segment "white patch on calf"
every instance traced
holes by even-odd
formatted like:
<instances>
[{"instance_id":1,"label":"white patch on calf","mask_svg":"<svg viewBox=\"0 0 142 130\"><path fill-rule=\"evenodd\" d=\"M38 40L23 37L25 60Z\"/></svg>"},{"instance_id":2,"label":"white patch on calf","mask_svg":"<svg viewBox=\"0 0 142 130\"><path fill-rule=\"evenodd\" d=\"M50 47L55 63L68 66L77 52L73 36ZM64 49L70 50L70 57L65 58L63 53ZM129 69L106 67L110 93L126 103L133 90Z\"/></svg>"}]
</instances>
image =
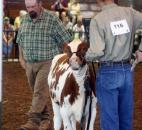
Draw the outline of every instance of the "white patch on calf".
<instances>
[{"instance_id":1,"label":"white patch on calf","mask_svg":"<svg viewBox=\"0 0 142 130\"><path fill-rule=\"evenodd\" d=\"M70 46L72 52L76 52L78 47L82 42L80 39L76 39L74 40L67 45Z\"/></svg>"},{"instance_id":2,"label":"white patch on calf","mask_svg":"<svg viewBox=\"0 0 142 130\"><path fill-rule=\"evenodd\" d=\"M70 43L68 45L71 49L72 54L73 53L71 57L70 58L69 62L73 70L74 69L75 70L80 68L79 59L77 55L76 54L78 47L82 42L80 39L76 39L74 40Z\"/></svg>"}]
</instances>

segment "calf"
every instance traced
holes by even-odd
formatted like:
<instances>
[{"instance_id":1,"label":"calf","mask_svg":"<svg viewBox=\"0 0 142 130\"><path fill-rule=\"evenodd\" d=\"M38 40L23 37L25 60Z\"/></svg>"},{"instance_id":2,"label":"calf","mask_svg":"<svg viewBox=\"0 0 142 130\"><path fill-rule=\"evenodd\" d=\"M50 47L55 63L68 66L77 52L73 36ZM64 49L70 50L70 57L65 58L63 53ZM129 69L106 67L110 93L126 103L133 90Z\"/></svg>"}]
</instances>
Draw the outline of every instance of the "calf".
<instances>
[{"instance_id":1,"label":"calf","mask_svg":"<svg viewBox=\"0 0 142 130\"><path fill-rule=\"evenodd\" d=\"M86 130L93 130L94 123L96 115L96 104L97 100L96 99L93 91L89 92L86 90L92 89L90 90L94 90L95 80L94 74L91 69L89 65L87 65L84 57L86 52L88 48L87 44L79 40L75 40L68 44L65 44L64 49L64 53L59 55L55 56L52 62L49 75L48 77L48 81L53 110L54 114L54 130L60 130L62 122L63 120L64 130L76 130L76 121L81 122L85 116L86 123L85 124ZM90 105L91 114L90 121L89 118L89 107ZM91 125L86 125L88 124L87 121ZM90 96L87 95L89 94Z\"/></svg>"}]
</instances>

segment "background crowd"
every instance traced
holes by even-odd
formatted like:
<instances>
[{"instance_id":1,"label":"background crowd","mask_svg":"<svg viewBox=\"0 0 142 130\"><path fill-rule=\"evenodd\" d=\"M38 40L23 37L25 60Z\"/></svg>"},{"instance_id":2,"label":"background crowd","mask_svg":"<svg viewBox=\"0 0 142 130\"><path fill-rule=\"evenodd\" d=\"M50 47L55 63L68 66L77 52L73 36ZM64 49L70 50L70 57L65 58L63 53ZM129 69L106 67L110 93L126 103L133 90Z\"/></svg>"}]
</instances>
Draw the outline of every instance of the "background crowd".
<instances>
[{"instance_id":1,"label":"background crowd","mask_svg":"<svg viewBox=\"0 0 142 130\"><path fill-rule=\"evenodd\" d=\"M25 128L31 130L47 130L48 127L50 127L50 118L48 112L47 95L47 91L48 86L47 81L47 76L51 65L51 61L56 54L59 53L63 43L67 43L75 39L80 39L84 40L87 39L85 30L86 28L83 22L83 18L80 14L80 4L75 0L68 1L58 0L54 3L51 7L53 13L44 10L41 0L25 0L25 4L27 9L28 16L25 11L21 11L20 15L16 17L13 24L10 23L10 19L8 17L4 17L3 41L3 57L9 57L12 51L13 44L17 42L19 46L19 60L21 65L23 69L25 69L29 84L33 93L31 106L28 115L29 118L26 124L22 125L20 130L25 130ZM102 6L103 15L98 15L91 20L90 29L90 46L89 50L87 54L87 59L92 58L90 61L95 61L99 56L99 71L97 71L96 89L97 98L99 99L101 123L101 128L108 130L120 129L124 130L124 129L129 127L129 130L133 127L131 126L133 106L133 96L132 92L133 88L133 71L131 71L131 65L130 60L133 47L133 37L131 38L136 30L141 27L139 23L141 23L141 13L135 12L130 7L129 11L124 10L120 10L120 8L115 4L113 0L97 0L98 4ZM116 35L112 36L113 31L117 32L118 29L111 30L107 23L112 23L112 19L108 18L119 17L123 19L124 15L127 21L121 21L121 25L125 24L130 26L131 31L129 31L129 27L123 34L119 33ZM136 56L138 63L142 58L141 47L141 43L139 50ZM105 109L108 107L102 107L107 102L106 100L110 101L109 109ZM119 72L119 77L113 77L112 70L118 74ZM112 11L107 12L106 9L111 9L108 7L113 7ZM115 83L116 79L119 80L118 83L122 83L121 85ZM137 25L131 25L131 21L135 21L133 22ZM118 124L119 120L119 116L121 118L120 125ZM103 85L99 81L103 80L104 78ZM121 82L123 77L127 77L129 78L124 78L123 82ZM111 90L117 90L113 92L112 96ZM119 26L116 20L115 25ZM126 113L124 118L122 113ZM15 35L18 30L18 36ZM107 91L104 89L107 85ZM138 14L133 17L131 18L134 14ZM111 120L116 123L112 124ZM120 104L121 108L117 108ZM128 12L130 12L131 15L128 15ZM111 17L108 17L109 12ZM124 102L119 102L118 99L122 101ZM123 93L125 89L125 96ZM122 13L116 13L122 11ZM24 18L23 15L27 15ZM132 28L136 26L138 28ZM106 75L103 75L105 71ZM103 77L99 77L100 74ZM111 115L107 115L108 112ZM129 124L126 127L125 124ZM103 8L105 10L103 13ZM115 96L112 98L113 94ZM122 40L120 43L120 39ZM113 99L112 101L109 99ZM128 121L128 123L124 122ZM115 13L112 15L110 14ZM124 45L125 47L121 46ZM119 52L124 51L121 53Z\"/></svg>"},{"instance_id":2,"label":"background crowd","mask_svg":"<svg viewBox=\"0 0 142 130\"><path fill-rule=\"evenodd\" d=\"M75 39L79 38L83 40L86 39L87 41L87 34L90 32L88 30L89 26L85 25L83 21L84 20L80 12L80 3L76 0L56 0L55 3L51 5L51 10L63 23L65 27L70 33L74 39ZM27 13L25 10L21 10L20 9L19 14L14 20L9 17L5 16L3 20L3 55L3 59L7 59L12 57L17 58L18 58L18 48L16 42L16 38L18 30L19 29L22 16L26 14Z\"/></svg>"}]
</instances>

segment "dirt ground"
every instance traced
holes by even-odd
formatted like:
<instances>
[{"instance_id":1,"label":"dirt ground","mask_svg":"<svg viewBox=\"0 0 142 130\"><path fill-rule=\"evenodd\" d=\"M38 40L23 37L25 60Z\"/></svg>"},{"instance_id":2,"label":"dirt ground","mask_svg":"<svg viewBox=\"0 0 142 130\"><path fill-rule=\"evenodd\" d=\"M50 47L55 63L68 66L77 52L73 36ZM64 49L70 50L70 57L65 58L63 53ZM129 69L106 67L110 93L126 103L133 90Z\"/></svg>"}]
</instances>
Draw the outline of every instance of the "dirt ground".
<instances>
[{"instance_id":1,"label":"dirt ground","mask_svg":"<svg viewBox=\"0 0 142 130\"><path fill-rule=\"evenodd\" d=\"M31 92L28 86L27 79L25 73L25 72L20 66L18 62L6 62L4 63L3 64L3 90L2 109L2 130L19 130L20 126L20 125L25 123L27 119L27 117L26 113L28 112L31 101ZM134 130L142 130L142 64L140 65L138 65L135 70L135 89L134 93L135 97L134 119L133 126ZM94 130L100 130L99 127L99 114L98 112L96 122L95 120ZM53 115L50 99L49 100L49 105L50 109L49 112L51 116L52 119Z\"/></svg>"}]
</instances>

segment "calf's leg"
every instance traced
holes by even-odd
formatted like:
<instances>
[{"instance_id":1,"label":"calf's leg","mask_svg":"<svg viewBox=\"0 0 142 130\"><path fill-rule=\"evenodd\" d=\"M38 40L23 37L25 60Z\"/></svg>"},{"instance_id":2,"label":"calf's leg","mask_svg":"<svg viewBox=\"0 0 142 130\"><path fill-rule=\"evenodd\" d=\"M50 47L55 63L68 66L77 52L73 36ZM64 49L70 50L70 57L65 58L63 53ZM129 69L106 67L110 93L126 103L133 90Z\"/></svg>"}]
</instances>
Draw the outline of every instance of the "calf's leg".
<instances>
[{"instance_id":1,"label":"calf's leg","mask_svg":"<svg viewBox=\"0 0 142 130\"><path fill-rule=\"evenodd\" d=\"M61 126L62 120L60 112L60 106L52 100L52 104L54 116L53 120L54 122L54 130L60 130Z\"/></svg>"},{"instance_id":2,"label":"calf's leg","mask_svg":"<svg viewBox=\"0 0 142 130\"><path fill-rule=\"evenodd\" d=\"M73 130L76 130L76 121L74 115L72 115L71 118L71 123Z\"/></svg>"},{"instance_id":3,"label":"calf's leg","mask_svg":"<svg viewBox=\"0 0 142 130\"><path fill-rule=\"evenodd\" d=\"M61 109L61 115L63 120L64 130L75 130L72 128L72 124L70 123L72 123L70 118L69 109L68 108L63 106Z\"/></svg>"},{"instance_id":4,"label":"calf's leg","mask_svg":"<svg viewBox=\"0 0 142 130\"><path fill-rule=\"evenodd\" d=\"M86 118L87 119L86 122L86 126L85 130L94 130L94 124L96 117L96 106L97 100L95 96L94 98L94 94L91 98L92 98L91 112L91 117L89 127L89 129L87 129L88 122L89 114L89 103L87 107L88 107L88 110ZM90 104L90 101L89 102Z\"/></svg>"}]
</instances>

